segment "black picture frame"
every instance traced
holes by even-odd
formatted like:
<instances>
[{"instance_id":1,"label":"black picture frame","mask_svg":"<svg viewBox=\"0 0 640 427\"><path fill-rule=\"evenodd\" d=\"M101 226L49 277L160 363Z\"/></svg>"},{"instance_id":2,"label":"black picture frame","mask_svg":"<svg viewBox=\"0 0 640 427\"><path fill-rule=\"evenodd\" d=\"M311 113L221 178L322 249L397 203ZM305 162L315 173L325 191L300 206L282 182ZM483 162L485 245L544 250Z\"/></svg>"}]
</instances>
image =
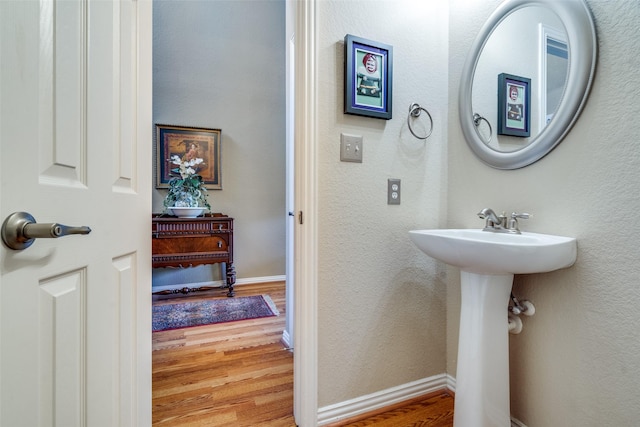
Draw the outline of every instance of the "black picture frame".
<instances>
[{"instance_id":1,"label":"black picture frame","mask_svg":"<svg viewBox=\"0 0 640 427\"><path fill-rule=\"evenodd\" d=\"M530 137L530 118L531 114L530 110L531 100L531 79L504 73L498 74L498 125L497 134L520 137Z\"/></svg>"},{"instance_id":2,"label":"black picture frame","mask_svg":"<svg viewBox=\"0 0 640 427\"><path fill-rule=\"evenodd\" d=\"M344 38L345 48L344 113L388 120L392 118L392 86L393 64L393 46L348 34Z\"/></svg>"},{"instance_id":3,"label":"black picture frame","mask_svg":"<svg viewBox=\"0 0 640 427\"><path fill-rule=\"evenodd\" d=\"M197 172L202 178L205 189L222 190L221 175L221 129L214 129L156 124L156 188L165 189L169 187L169 180L176 174L175 167L171 162L171 157L176 155L183 159L193 156L204 160L198 166Z\"/></svg>"}]
</instances>

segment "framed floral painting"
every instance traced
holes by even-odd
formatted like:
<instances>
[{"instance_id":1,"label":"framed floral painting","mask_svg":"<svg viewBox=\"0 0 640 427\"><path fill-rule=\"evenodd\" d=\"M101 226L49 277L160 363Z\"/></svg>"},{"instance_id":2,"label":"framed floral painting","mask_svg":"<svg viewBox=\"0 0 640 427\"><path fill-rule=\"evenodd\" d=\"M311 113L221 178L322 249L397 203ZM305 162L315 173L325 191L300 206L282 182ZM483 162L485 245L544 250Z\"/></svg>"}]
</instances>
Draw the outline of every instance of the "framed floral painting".
<instances>
[{"instance_id":1,"label":"framed floral painting","mask_svg":"<svg viewBox=\"0 0 640 427\"><path fill-rule=\"evenodd\" d=\"M192 161L194 172L202 177L205 188L210 189L222 189L221 178L221 129L215 129L188 127L157 124L155 136L156 140L156 188L168 188L170 179L179 173L173 161L177 155L182 162Z\"/></svg>"}]
</instances>

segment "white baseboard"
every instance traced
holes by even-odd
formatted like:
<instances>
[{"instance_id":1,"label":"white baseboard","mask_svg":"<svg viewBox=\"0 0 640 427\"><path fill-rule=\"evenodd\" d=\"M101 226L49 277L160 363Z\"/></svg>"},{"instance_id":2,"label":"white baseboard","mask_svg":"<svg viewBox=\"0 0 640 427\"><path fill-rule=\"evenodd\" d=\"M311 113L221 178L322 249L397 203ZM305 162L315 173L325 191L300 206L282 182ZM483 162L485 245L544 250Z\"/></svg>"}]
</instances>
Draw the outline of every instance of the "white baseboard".
<instances>
[{"instance_id":1,"label":"white baseboard","mask_svg":"<svg viewBox=\"0 0 640 427\"><path fill-rule=\"evenodd\" d=\"M156 286L152 288L153 292L167 290L181 289L185 287L195 288L200 287L221 287L226 285L226 281L218 280L217 281L213 281L190 283L166 285ZM247 278L237 279L234 286L240 286L250 284L265 283L283 281L287 280L285 275L280 275L278 276L270 276Z\"/></svg>"},{"instance_id":2,"label":"white baseboard","mask_svg":"<svg viewBox=\"0 0 640 427\"><path fill-rule=\"evenodd\" d=\"M271 276L257 277L249 278L237 279L235 285L253 284L262 283L266 283L283 281L287 280L285 275L279 275L277 276Z\"/></svg>"},{"instance_id":3,"label":"white baseboard","mask_svg":"<svg viewBox=\"0 0 640 427\"><path fill-rule=\"evenodd\" d=\"M446 374L447 380L447 388L453 392L455 393L456 383L456 379L450 375ZM526 425L512 416L511 419L511 427L527 427Z\"/></svg>"},{"instance_id":4,"label":"white baseboard","mask_svg":"<svg viewBox=\"0 0 640 427\"><path fill-rule=\"evenodd\" d=\"M446 374L447 388L449 390L455 393L456 385L456 378L448 374Z\"/></svg>"},{"instance_id":5,"label":"white baseboard","mask_svg":"<svg viewBox=\"0 0 640 427\"><path fill-rule=\"evenodd\" d=\"M518 420L512 417L511 420L511 427L527 427L525 424Z\"/></svg>"},{"instance_id":6,"label":"white baseboard","mask_svg":"<svg viewBox=\"0 0 640 427\"><path fill-rule=\"evenodd\" d=\"M292 345L291 344L291 337L289 333L289 331L285 330L284 329L281 340L284 345L288 348L291 349Z\"/></svg>"},{"instance_id":7,"label":"white baseboard","mask_svg":"<svg viewBox=\"0 0 640 427\"><path fill-rule=\"evenodd\" d=\"M346 419L383 408L394 404L440 390L447 388L447 374L440 374L431 377L394 387L347 401L323 407L318 409L318 426L324 425Z\"/></svg>"}]
</instances>

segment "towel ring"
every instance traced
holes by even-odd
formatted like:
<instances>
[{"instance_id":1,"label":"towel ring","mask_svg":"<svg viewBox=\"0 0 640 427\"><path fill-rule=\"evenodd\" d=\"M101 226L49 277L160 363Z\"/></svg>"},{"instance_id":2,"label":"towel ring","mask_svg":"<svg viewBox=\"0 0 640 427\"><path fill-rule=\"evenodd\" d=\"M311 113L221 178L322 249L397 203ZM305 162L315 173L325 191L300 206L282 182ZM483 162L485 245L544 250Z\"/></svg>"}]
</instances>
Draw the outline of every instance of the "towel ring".
<instances>
[{"instance_id":1,"label":"towel ring","mask_svg":"<svg viewBox=\"0 0 640 427\"><path fill-rule=\"evenodd\" d=\"M432 117L428 111L416 103L412 103L409 108L409 114L407 119L407 123L410 131L415 137L422 140L426 140L431 134L433 130L433 121ZM428 132L425 136L420 136L416 134L413 130L411 126L411 117L416 118L420 116L422 111L426 113L429 118L430 122L430 128Z\"/></svg>"},{"instance_id":2,"label":"towel ring","mask_svg":"<svg viewBox=\"0 0 640 427\"><path fill-rule=\"evenodd\" d=\"M485 121L489 128L490 133L488 141L483 141L488 146L492 139L492 128L489 121L478 113L475 113L473 117L473 121L476 128L476 131L481 138L482 140L482 137L478 131L478 128L480 124L480 121Z\"/></svg>"}]
</instances>

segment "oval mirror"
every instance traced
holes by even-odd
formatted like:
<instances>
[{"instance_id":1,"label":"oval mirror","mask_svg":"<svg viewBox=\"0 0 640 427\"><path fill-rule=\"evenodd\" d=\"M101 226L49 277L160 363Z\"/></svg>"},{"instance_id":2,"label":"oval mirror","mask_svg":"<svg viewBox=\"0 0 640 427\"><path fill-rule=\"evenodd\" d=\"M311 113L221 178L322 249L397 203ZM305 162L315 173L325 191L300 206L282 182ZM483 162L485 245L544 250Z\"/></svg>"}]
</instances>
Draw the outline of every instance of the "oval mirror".
<instances>
[{"instance_id":1,"label":"oval mirror","mask_svg":"<svg viewBox=\"0 0 640 427\"><path fill-rule=\"evenodd\" d=\"M590 13L584 0L566 0L559 2L551 0L507 0L497 8L484 25L474 42L464 66L460 85L459 112L463 134L472 151L486 164L499 169L517 169L537 161L557 146L570 130L582 109L588 95L595 70L597 47L595 27Z\"/></svg>"}]
</instances>

